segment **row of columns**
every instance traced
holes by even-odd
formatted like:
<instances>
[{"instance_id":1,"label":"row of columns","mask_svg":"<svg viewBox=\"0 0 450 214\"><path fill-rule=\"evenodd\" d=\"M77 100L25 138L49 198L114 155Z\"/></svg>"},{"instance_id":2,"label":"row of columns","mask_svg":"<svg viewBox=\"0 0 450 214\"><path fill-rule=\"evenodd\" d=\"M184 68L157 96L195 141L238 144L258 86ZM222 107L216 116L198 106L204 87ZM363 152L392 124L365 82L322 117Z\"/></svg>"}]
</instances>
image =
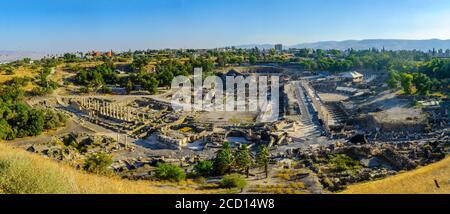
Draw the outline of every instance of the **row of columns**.
<instances>
[{"instance_id":1,"label":"row of columns","mask_svg":"<svg viewBox=\"0 0 450 214\"><path fill-rule=\"evenodd\" d=\"M93 110L102 115L126 121L132 121L133 119L133 115L132 115L130 107L122 106L117 105L106 102L101 102L98 100L92 100L89 98L83 97L80 102L82 108L87 109Z\"/></svg>"}]
</instances>

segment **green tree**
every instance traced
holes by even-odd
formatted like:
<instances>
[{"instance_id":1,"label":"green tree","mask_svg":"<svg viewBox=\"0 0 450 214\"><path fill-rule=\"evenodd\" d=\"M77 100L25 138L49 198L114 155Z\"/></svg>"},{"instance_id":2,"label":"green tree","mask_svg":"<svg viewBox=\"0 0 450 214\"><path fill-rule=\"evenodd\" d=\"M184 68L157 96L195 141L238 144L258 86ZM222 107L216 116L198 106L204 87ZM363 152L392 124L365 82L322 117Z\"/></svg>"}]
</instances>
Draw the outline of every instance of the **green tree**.
<instances>
[{"instance_id":1,"label":"green tree","mask_svg":"<svg viewBox=\"0 0 450 214\"><path fill-rule=\"evenodd\" d=\"M145 55L133 55L133 61L131 65L131 69L135 71L140 71L144 69L144 68L150 61L149 57Z\"/></svg>"},{"instance_id":2,"label":"green tree","mask_svg":"<svg viewBox=\"0 0 450 214\"><path fill-rule=\"evenodd\" d=\"M253 55L252 54L249 58L249 63L251 64L255 64L257 61L257 57Z\"/></svg>"},{"instance_id":3,"label":"green tree","mask_svg":"<svg viewBox=\"0 0 450 214\"><path fill-rule=\"evenodd\" d=\"M213 164L215 172L220 175L223 175L227 173L231 172L232 167L234 162L234 160L231 149L231 146L229 142L225 142L220 150L216 152L216 156Z\"/></svg>"},{"instance_id":4,"label":"green tree","mask_svg":"<svg viewBox=\"0 0 450 214\"><path fill-rule=\"evenodd\" d=\"M45 110L44 111L44 119L45 123L44 125L44 129L54 129L64 125L66 121L65 116L62 114L49 109Z\"/></svg>"},{"instance_id":5,"label":"green tree","mask_svg":"<svg viewBox=\"0 0 450 214\"><path fill-rule=\"evenodd\" d=\"M6 120L2 119L0 121L0 140L11 140L15 139L15 133L11 126L10 126Z\"/></svg>"},{"instance_id":6,"label":"green tree","mask_svg":"<svg viewBox=\"0 0 450 214\"><path fill-rule=\"evenodd\" d=\"M227 56L223 55L221 55L217 57L217 62L219 66L224 67L228 62L229 61Z\"/></svg>"},{"instance_id":7,"label":"green tree","mask_svg":"<svg viewBox=\"0 0 450 214\"><path fill-rule=\"evenodd\" d=\"M74 54L69 53L65 53L63 57L63 58L66 63L70 63L78 61L77 60L77 56Z\"/></svg>"},{"instance_id":8,"label":"green tree","mask_svg":"<svg viewBox=\"0 0 450 214\"><path fill-rule=\"evenodd\" d=\"M29 112L29 117L28 121L27 132L30 134L28 135L35 136L40 135L44 129L44 115L42 111L34 109Z\"/></svg>"},{"instance_id":9,"label":"green tree","mask_svg":"<svg viewBox=\"0 0 450 214\"><path fill-rule=\"evenodd\" d=\"M200 160L194 167L194 169L197 174L201 176L206 176L204 177L211 175L214 171L213 163L212 161L204 160Z\"/></svg>"},{"instance_id":10,"label":"green tree","mask_svg":"<svg viewBox=\"0 0 450 214\"><path fill-rule=\"evenodd\" d=\"M264 167L264 171L267 179L268 177L268 169L270 158L270 154L268 149L266 145L260 145L257 152L256 157L256 162L258 166L263 167Z\"/></svg>"},{"instance_id":11,"label":"green tree","mask_svg":"<svg viewBox=\"0 0 450 214\"><path fill-rule=\"evenodd\" d=\"M168 70L164 70L164 71L160 73L159 78L160 81L158 82L162 85L160 86L170 86L172 81L174 77L173 73L172 72Z\"/></svg>"},{"instance_id":12,"label":"green tree","mask_svg":"<svg viewBox=\"0 0 450 214\"><path fill-rule=\"evenodd\" d=\"M238 169L245 171L247 179L249 176L249 172L250 168L252 165L252 161L251 157L250 152L247 145L241 145L239 149L237 150L235 158L236 161L235 162Z\"/></svg>"},{"instance_id":13,"label":"green tree","mask_svg":"<svg viewBox=\"0 0 450 214\"><path fill-rule=\"evenodd\" d=\"M180 181L185 180L186 176L184 170L179 167L171 164L159 163L158 163L157 167L155 170L155 177L162 180L166 180L179 182Z\"/></svg>"},{"instance_id":14,"label":"green tree","mask_svg":"<svg viewBox=\"0 0 450 214\"><path fill-rule=\"evenodd\" d=\"M408 73L402 73L401 76L400 80L402 88L403 88L404 93L409 95L412 94L413 79L413 75L412 75Z\"/></svg>"},{"instance_id":15,"label":"green tree","mask_svg":"<svg viewBox=\"0 0 450 214\"><path fill-rule=\"evenodd\" d=\"M33 59L26 57L28 58L24 58L23 61L25 64L30 64L32 60Z\"/></svg>"},{"instance_id":16,"label":"green tree","mask_svg":"<svg viewBox=\"0 0 450 214\"><path fill-rule=\"evenodd\" d=\"M149 77L151 78L145 80L142 82L143 86L146 90L152 94L153 94L157 93L158 89L158 87L159 81L153 76Z\"/></svg>"},{"instance_id":17,"label":"green tree","mask_svg":"<svg viewBox=\"0 0 450 214\"><path fill-rule=\"evenodd\" d=\"M127 94L130 94L133 89L134 89L134 85L132 81L130 80L128 80L126 84L126 87L125 87Z\"/></svg>"},{"instance_id":18,"label":"green tree","mask_svg":"<svg viewBox=\"0 0 450 214\"><path fill-rule=\"evenodd\" d=\"M0 88L0 99L4 101L3 102L12 104L21 102L22 101L24 96L24 92L22 88L21 87L11 86L5 86Z\"/></svg>"},{"instance_id":19,"label":"green tree","mask_svg":"<svg viewBox=\"0 0 450 214\"><path fill-rule=\"evenodd\" d=\"M389 74L387 82L388 86L393 89L396 89L398 86L400 78L400 76L397 71L393 70L389 71Z\"/></svg>"},{"instance_id":20,"label":"green tree","mask_svg":"<svg viewBox=\"0 0 450 214\"><path fill-rule=\"evenodd\" d=\"M77 74L75 78L76 82L81 85L87 85L89 83L88 76L88 72L86 70L82 69L83 70L80 70Z\"/></svg>"},{"instance_id":21,"label":"green tree","mask_svg":"<svg viewBox=\"0 0 450 214\"><path fill-rule=\"evenodd\" d=\"M430 78L425 74L421 73L415 73L414 75L414 79L413 81L416 88L419 94L424 95L428 95L433 83L432 82Z\"/></svg>"}]
</instances>

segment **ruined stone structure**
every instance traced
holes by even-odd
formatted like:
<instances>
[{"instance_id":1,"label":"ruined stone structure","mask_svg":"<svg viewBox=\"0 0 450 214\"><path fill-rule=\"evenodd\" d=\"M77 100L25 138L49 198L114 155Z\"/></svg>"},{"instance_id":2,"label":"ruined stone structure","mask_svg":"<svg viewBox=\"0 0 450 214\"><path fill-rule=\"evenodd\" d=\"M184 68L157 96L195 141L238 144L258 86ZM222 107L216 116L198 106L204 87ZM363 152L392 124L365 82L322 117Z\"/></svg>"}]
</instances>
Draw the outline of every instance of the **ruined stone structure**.
<instances>
[{"instance_id":1,"label":"ruined stone structure","mask_svg":"<svg viewBox=\"0 0 450 214\"><path fill-rule=\"evenodd\" d=\"M88 97L81 97L78 102L79 104L79 110L87 112L91 116L102 116L114 119L119 120L130 122L134 121L136 119L136 115L132 114L130 107L122 106L101 100Z\"/></svg>"},{"instance_id":2,"label":"ruined stone structure","mask_svg":"<svg viewBox=\"0 0 450 214\"><path fill-rule=\"evenodd\" d=\"M331 131L329 125L330 125L329 122L330 116L328 112L320 101L318 101L314 91L310 86L305 80L301 80L301 85L305 90L308 95L311 99L313 107L317 113L319 120L322 121L323 125L323 127L327 135L331 135Z\"/></svg>"}]
</instances>

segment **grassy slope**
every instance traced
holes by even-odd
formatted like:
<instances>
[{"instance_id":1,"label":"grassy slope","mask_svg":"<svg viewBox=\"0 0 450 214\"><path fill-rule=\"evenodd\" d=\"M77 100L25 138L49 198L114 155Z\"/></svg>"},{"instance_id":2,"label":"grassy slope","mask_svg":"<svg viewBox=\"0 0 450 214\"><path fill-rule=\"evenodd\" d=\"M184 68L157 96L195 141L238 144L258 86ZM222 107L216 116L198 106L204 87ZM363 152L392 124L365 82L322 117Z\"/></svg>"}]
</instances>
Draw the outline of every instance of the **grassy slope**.
<instances>
[{"instance_id":1,"label":"grassy slope","mask_svg":"<svg viewBox=\"0 0 450 214\"><path fill-rule=\"evenodd\" d=\"M132 193L143 194L147 193L154 194L163 194L170 193L179 194L202 193L208 193L210 192L195 190L185 184L164 184L164 188L158 183L146 181L129 181L113 177L103 177L82 172L60 163L51 160L36 154L29 153L20 149L14 149L4 143L0 143L0 193L95 193L93 194L102 193L110 194L123 193L127 194Z\"/></svg>"},{"instance_id":2,"label":"grassy slope","mask_svg":"<svg viewBox=\"0 0 450 214\"><path fill-rule=\"evenodd\" d=\"M21 77L19 78L28 77L33 78L36 76L36 72L35 72L29 67L25 66L21 66L21 67L14 70L14 74L12 75L7 75L3 73L5 72L0 72L0 84L2 84L6 82L7 81L11 80L15 77ZM26 91L30 91L33 89L33 85L34 84L30 83L24 87L24 90Z\"/></svg>"},{"instance_id":3,"label":"grassy slope","mask_svg":"<svg viewBox=\"0 0 450 214\"><path fill-rule=\"evenodd\" d=\"M347 190L346 190L341 193L350 194L354 193L363 194L428 194L441 193L450 194L450 157L448 157L441 161L412 171L406 172L387 178L380 180L349 186ZM434 181L436 178L441 188L437 188Z\"/></svg>"},{"instance_id":4,"label":"grassy slope","mask_svg":"<svg viewBox=\"0 0 450 214\"><path fill-rule=\"evenodd\" d=\"M193 189L186 184L163 183L144 181L129 181L113 177L103 177L78 171L69 166L53 161L38 155L29 153L19 149L15 149L0 141L0 193L114 193L162 194L169 193L181 194L198 193L209 193L209 191L201 191ZM0 84L12 79L14 77L34 77L36 73L27 67L20 67L14 71L14 75L6 75L0 72ZM99 63L86 63L81 67L89 67L97 65ZM31 82L26 89L31 90Z\"/></svg>"}]
</instances>

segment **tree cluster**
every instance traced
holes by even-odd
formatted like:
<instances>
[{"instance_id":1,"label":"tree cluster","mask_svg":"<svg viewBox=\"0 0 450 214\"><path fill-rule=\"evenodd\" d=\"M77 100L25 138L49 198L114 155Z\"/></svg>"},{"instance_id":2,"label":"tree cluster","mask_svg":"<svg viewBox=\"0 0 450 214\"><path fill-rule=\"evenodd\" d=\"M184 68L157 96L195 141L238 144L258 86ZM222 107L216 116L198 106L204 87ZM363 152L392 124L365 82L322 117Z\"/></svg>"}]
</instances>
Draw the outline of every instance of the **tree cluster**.
<instances>
[{"instance_id":1,"label":"tree cluster","mask_svg":"<svg viewBox=\"0 0 450 214\"><path fill-rule=\"evenodd\" d=\"M4 86L0 88L0 140L12 140L18 137L36 136L41 134L44 130L53 129L65 125L66 119L63 114L54 112L53 110L44 110L31 108L22 102L23 92L20 87L12 86Z\"/></svg>"},{"instance_id":2,"label":"tree cluster","mask_svg":"<svg viewBox=\"0 0 450 214\"><path fill-rule=\"evenodd\" d=\"M229 174L233 172L245 173L248 178L249 174L249 170L254 166L264 167L267 176L270 155L266 146L262 145L259 147L255 157L253 157L252 153L249 149L247 145L243 145L236 149L232 149L229 142L224 142L222 148L216 152L216 156L213 160L209 161L201 161L194 167L194 171L199 175L203 176L216 175L222 175Z\"/></svg>"}]
</instances>

